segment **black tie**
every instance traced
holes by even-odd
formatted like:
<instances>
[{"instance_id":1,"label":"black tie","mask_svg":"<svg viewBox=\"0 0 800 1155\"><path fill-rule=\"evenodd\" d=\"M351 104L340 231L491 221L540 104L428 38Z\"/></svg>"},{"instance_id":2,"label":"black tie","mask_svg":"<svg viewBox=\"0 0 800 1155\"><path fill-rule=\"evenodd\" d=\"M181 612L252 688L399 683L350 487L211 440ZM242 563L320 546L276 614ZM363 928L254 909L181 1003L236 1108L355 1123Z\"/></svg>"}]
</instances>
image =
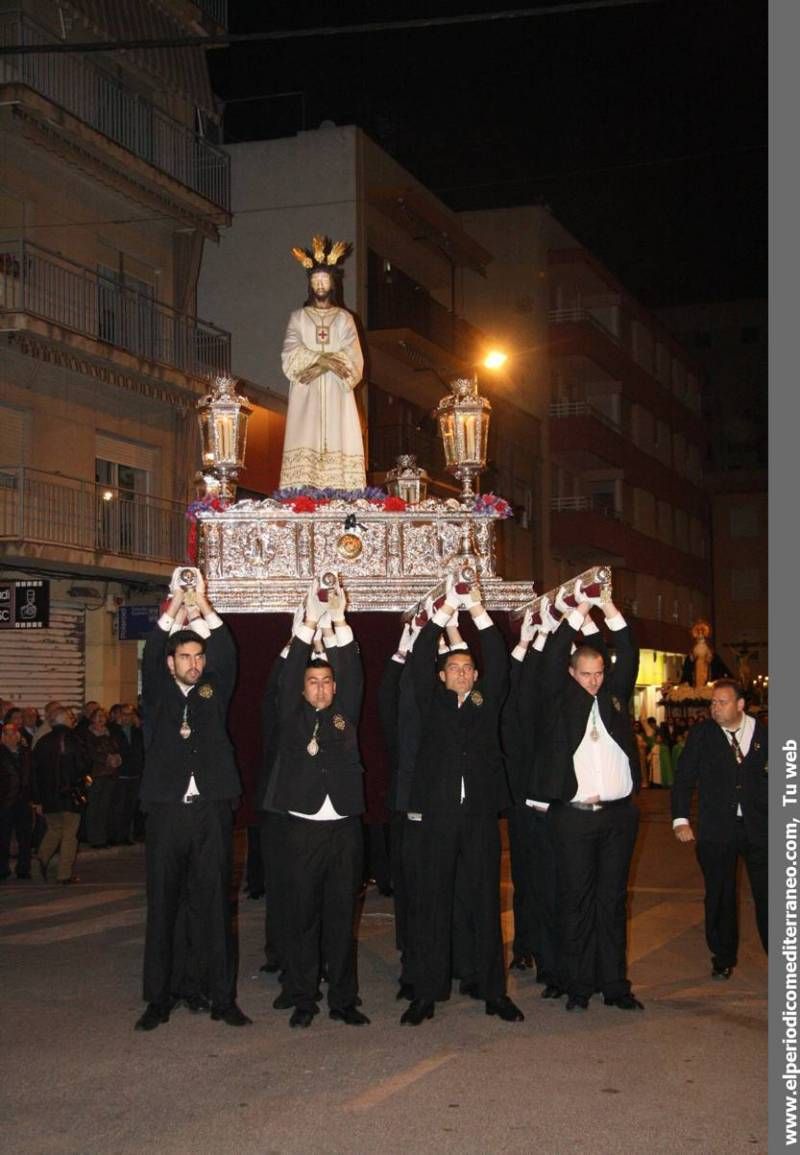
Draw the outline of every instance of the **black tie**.
<instances>
[{"instance_id":1,"label":"black tie","mask_svg":"<svg viewBox=\"0 0 800 1155\"><path fill-rule=\"evenodd\" d=\"M726 730L735 759L737 764L736 769L736 792L742 791L742 778L741 767L744 757L742 750L736 736L736 731Z\"/></svg>"}]
</instances>

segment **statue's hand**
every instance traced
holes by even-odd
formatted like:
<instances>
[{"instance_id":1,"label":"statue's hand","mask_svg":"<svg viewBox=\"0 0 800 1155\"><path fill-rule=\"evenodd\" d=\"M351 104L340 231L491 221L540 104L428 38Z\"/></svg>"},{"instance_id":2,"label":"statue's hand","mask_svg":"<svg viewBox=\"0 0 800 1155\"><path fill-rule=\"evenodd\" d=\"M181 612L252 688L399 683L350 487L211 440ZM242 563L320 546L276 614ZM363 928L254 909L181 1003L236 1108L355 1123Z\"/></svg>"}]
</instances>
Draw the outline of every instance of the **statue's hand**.
<instances>
[{"instance_id":1,"label":"statue's hand","mask_svg":"<svg viewBox=\"0 0 800 1155\"><path fill-rule=\"evenodd\" d=\"M324 368L319 361L315 361L297 374L297 380L301 383L308 384L319 377L324 372Z\"/></svg>"}]
</instances>

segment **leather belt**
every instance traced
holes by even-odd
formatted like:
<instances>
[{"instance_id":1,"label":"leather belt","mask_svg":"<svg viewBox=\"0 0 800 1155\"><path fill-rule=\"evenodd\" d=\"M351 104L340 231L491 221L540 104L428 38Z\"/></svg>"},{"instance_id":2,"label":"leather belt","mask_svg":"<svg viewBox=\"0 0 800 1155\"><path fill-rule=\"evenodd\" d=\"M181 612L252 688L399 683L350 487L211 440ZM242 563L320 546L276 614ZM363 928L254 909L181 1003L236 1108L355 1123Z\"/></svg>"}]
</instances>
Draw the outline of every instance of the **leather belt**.
<instances>
[{"instance_id":1,"label":"leather belt","mask_svg":"<svg viewBox=\"0 0 800 1155\"><path fill-rule=\"evenodd\" d=\"M631 794L622 798L597 802L593 803L578 801L570 801L566 804L578 810L589 811L597 811L626 804L630 801Z\"/></svg>"}]
</instances>

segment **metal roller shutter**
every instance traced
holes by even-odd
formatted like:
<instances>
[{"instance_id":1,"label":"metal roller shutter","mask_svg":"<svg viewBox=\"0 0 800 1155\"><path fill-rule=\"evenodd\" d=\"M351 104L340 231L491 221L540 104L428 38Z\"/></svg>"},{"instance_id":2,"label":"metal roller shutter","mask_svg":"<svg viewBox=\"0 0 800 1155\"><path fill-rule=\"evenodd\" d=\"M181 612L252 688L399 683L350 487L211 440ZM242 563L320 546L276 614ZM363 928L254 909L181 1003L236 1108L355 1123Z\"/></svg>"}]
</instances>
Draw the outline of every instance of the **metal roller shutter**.
<instances>
[{"instance_id":1,"label":"metal roller shutter","mask_svg":"<svg viewBox=\"0 0 800 1155\"><path fill-rule=\"evenodd\" d=\"M0 635L0 696L22 706L32 705L41 710L46 702L56 700L73 707L83 706L85 690L85 609L51 603L49 628L35 631L3 631Z\"/></svg>"}]
</instances>

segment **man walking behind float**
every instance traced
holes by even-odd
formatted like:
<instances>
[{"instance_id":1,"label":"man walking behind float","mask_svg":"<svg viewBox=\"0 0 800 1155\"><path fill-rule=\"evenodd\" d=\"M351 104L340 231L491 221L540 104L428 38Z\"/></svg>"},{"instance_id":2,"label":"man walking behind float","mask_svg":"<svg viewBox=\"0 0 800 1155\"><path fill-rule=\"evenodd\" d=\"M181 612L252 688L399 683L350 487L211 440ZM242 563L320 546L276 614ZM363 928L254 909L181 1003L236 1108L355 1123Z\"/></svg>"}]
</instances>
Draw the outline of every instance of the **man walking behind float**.
<instances>
[{"instance_id":1,"label":"man walking behind float","mask_svg":"<svg viewBox=\"0 0 800 1155\"><path fill-rule=\"evenodd\" d=\"M764 725L746 713L742 689L733 679L719 679L714 684L710 708L711 718L692 727L678 765L672 793L673 830L679 842L688 843L696 839L688 818L693 790L698 789L699 811L696 853L705 881L705 928L707 944L712 955L712 979L728 980L737 961L738 935L736 887L737 862L740 855L746 864L755 906L757 926L765 953L768 947L768 864L767 860L768 806L767 735Z\"/></svg>"}]
</instances>

